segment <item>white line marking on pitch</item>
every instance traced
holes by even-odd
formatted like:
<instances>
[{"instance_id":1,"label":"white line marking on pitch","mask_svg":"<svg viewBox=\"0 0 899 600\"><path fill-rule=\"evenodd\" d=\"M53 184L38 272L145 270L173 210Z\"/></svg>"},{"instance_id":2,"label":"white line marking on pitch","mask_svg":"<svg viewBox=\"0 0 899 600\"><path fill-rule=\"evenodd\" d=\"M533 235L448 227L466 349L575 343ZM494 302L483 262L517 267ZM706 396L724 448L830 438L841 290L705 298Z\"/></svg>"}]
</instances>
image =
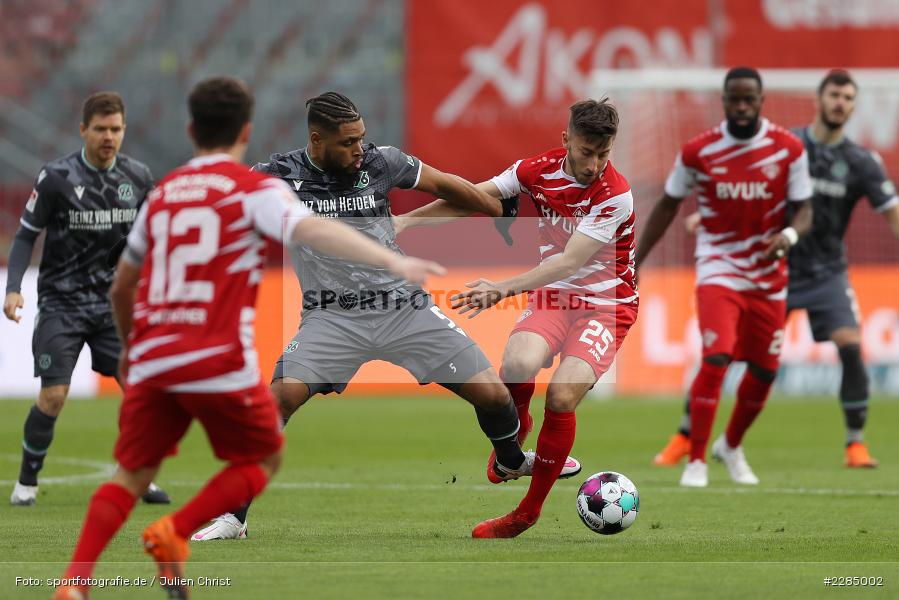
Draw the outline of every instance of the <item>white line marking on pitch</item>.
<instances>
[{"instance_id":1,"label":"white line marking on pitch","mask_svg":"<svg viewBox=\"0 0 899 600\"><path fill-rule=\"evenodd\" d=\"M269 485L269 489L302 490L369 490L392 491L445 491L452 490L476 492L499 491L523 493L524 486L505 486L481 484L422 484L323 482L286 482L276 480ZM887 490L877 490L813 488L804 487L792 488L767 487L763 485L750 487L716 487L701 489L690 489L678 486L644 486L655 492L701 494L739 494L772 493L788 495L819 495L849 497L899 497L899 489ZM53 456L49 459L55 463L92 468L92 472L72 475L40 478L40 484L73 485L110 478L116 467L114 463L85 459ZM163 486L180 487L200 487L202 480L168 480L163 478L159 481ZM3 454L0 458L17 462L21 459L19 455ZM0 480L0 485L14 485L16 480Z\"/></svg>"},{"instance_id":2,"label":"white line marking on pitch","mask_svg":"<svg viewBox=\"0 0 899 600\"><path fill-rule=\"evenodd\" d=\"M114 473L116 465L112 463L87 459L54 456L48 458L53 463L72 466L86 467L95 470L91 472L63 476L39 477L39 484L72 485L92 481L107 479ZM0 458L17 463L21 460L21 455L3 454ZM2 486L14 485L17 480L0 480Z\"/></svg>"}]
</instances>

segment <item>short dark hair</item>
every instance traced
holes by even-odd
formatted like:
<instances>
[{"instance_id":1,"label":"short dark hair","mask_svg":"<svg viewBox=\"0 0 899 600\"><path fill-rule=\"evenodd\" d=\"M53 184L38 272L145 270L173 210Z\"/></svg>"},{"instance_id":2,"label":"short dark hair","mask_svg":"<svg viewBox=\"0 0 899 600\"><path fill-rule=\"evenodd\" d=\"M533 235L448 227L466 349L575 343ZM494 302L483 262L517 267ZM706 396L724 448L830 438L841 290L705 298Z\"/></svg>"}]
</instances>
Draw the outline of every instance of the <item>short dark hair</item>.
<instances>
[{"instance_id":1,"label":"short dark hair","mask_svg":"<svg viewBox=\"0 0 899 600\"><path fill-rule=\"evenodd\" d=\"M571 132L584 137L591 143L600 142L607 142L617 134L619 122L619 116L617 110L606 96L598 101L591 99L583 100L571 105L568 127Z\"/></svg>"},{"instance_id":2,"label":"short dark hair","mask_svg":"<svg viewBox=\"0 0 899 600\"><path fill-rule=\"evenodd\" d=\"M195 141L198 147L207 149L231 146L236 142L242 127L252 119L254 99L246 84L236 78L220 76L201 81L192 88L188 100L188 104Z\"/></svg>"},{"instance_id":3,"label":"short dark hair","mask_svg":"<svg viewBox=\"0 0 899 600\"><path fill-rule=\"evenodd\" d=\"M841 87L850 83L857 91L858 87L848 71L843 69L831 69L821 81L818 87L818 95L820 96L828 84L833 84Z\"/></svg>"},{"instance_id":4,"label":"short dark hair","mask_svg":"<svg viewBox=\"0 0 899 600\"><path fill-rule=\"evenodd\" d=\"M89 125L93 116L98 114L103 116L114 114L121 113L124 121L125 113L124 102L118 93L111 91L101 91L90 95L85 100L82 107L82 122L85 126Z\"/></svg>"},{"instance_id":5,"label":"short dark hair","mask_svg":"<svg viewBox=\"0 0 899 600\"><path fill-rule=\"evenodd\" d=\"M340 124L359 121L362 117L355 105L347 96L332 91L321 94L306 101L307 115L307 124L310 128L316 126L330 132L338 131Z\"/></svg>"},{"instance_id":6,"label":"short dark hair","mask_svg":"<svg viewBox=\"0 0 899 600\"><path fill-rule=\"evenodd\" d=\"M725 90L728 82L733 79L741 79L745 78L750 79L754 79L758 84L760 90L763 88L761 76L757 70L750 67L741 66L732 68L727 72L724 81Z\"/></svg>"}]
</instances>

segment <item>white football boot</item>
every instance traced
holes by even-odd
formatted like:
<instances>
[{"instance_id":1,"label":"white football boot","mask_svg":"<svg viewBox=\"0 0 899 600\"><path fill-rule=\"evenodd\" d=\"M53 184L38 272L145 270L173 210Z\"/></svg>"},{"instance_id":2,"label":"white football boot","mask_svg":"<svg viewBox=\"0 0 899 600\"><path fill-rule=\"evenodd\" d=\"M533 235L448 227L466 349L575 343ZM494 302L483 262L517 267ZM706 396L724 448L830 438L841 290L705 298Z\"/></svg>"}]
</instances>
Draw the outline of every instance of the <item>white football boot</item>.
<instances>
[{"instance_id":1,"label":"white football boot","mask_svg":"<svg viewBox=\"0 0 899 600\"><path fill-rule=\"evenodd\" d=\"M533 449L524 452L525 459L521 466L517 469L510 469L495 461L493 464L493 476L499 481L507 481L517 479L524 476L532 476L536 453ZM562 470L558 478L563 479L571 477L579 473L582 467L578 460L570 456L568 456L564 464Z\"/></svg>"},{"instance_id":2,"label":"white football boot","mask_svg":"<svg viewBox=\"0 0 899 600\"><path fill-rule=\"evenodd\" d=\"M35 505L38 490L38 486L29 486L16 482L10 498L10 505L15 506L31 506Z\"/></svg>"},{"instance_id":3,"label":"white football boot","mask_svg":"<svg viewBox=\"0 0 899 600\"><path fill-rule=\"evenodd\" d=\"M247 524L239 521L233 514L227 513L215 518L210 525L194 533L191 537L191 541L206 541L226 539L245 539L247 536Z\"/></svg>"},{"instance_id":4,"label":"white football boot","mask_svg":"<svg viewBox=\"0 0 899 600\"><path fill-rule=\"evenodd\" d=\"M759 480L752 470L745 458L742 447L731 448L727 443L724 435L721 435L714 443L711 450L714 458L722 463L726 466L733 481L740 484L749 485L759 485Z\"/></svg>"},{"instance_id":5,"label":"white football boot","mask_svg":"<svg viewBox=\"0 0 899 600\"><path fill-rule=\"evenodd\" d=\"M708 468L706 463L699 458L687 463L680 480L680 485L687 487L695 487L699 488L708 486Z\"/></svg>"}]
</instances>

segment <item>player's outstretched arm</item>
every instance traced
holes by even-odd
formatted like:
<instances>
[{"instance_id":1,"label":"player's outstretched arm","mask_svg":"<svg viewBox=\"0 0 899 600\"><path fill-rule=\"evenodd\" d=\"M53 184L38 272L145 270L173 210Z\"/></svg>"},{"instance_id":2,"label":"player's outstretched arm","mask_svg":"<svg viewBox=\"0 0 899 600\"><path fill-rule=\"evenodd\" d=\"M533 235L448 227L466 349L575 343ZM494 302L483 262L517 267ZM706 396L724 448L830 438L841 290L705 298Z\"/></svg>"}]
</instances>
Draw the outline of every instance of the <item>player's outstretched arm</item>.
<instances>
[{"instance_id":1,"label":"player's outstretched arm","mask_svg":"<svg viewBox=\"0 0 899 600\"><path fill-rule=\"evenodd\" d=\"M503 217L503 207L498 197L494 197L480 186L476 186L468 181L458 176L440 171L423 163L421 174L415 189L428 193L445 200L453 206L473 212L483 213L495 217Z\"/></svg>"},{"instance_id":2,"label":"player's outstretched arm","mask_svg":"<svg viewBox=\"0 0 899 600\"><path fill-rule=\"evenodd\" d=\"M643 227L643 233L637 245L635 257L635 265L638 270L652 249L664 234L672 222L678 211L683 198L676 198L665 194L655 205L647 222Z\"/></svg>"},{"instance_id":3,"label":"player's outstretched arm","mask_svg":"<svg viewBox=\"0 0 899 600\"><path fill-rule=\"evenodd\" d=\"M456 220L473 214L477 211L472 209L453 204L442 198L438 198L432 202L401 215L394 217L399 226L397 232L413 227L438 225ZM499 202L501 201L501 193L495 184L489 180L474 185L477 189L491 196Z\"/></svg>"},{"instance_id":4,"label":"player's outstretched arm","mask_svg":"<svg viewBox=\"0 0 899 600\"><path fill-rule=\"evenodd\" d=\"M485 279L480 279L466 284L470 291L462 292L450 298L452 308L460 310L460 315L474 310L469 319L494 305L504 298L535 289L570 277L585 265L606 243L576 230L569 240L563 252L542 262L536 267L524 273L503 281L495 282Z\"/></svg>"},{"instance_id":5,"label":"player's outstretched arm","mask_svg":"<svg viewBox=\"0 0 899 600\"><path fill-rule=\"evenodd\" d=\"M36 239L40 234L21 224L12 243L8 260L6 293L4 304L4 314L8 319L18 323L21 318L17 311L24 307L24 298L21 293L21 283L30 261Z\"/></svg>"},{"instance_id":6,"label":"player's outstretched arm","mask_svg":"<svg viewBox=\"0 0 899 600\"><path fill-rule=\"evenodd\" d=\"M810 231L813 223L813 211L811 198L800 201L796 201L799 205L790 222L789 226L767 239L767 246L763 258L770 261L783 258L788 253L790 248L797 243L799 239Z\"/></svg>"},{"instance_id":7,"label":"player's outstretched arm","mask_svg":"<svg viewBox=\"0 0 899 600\"><path fill-rule=\"evenodd\" d=\"M376 242L352 228L333 219L307 217L298 221L293 228L290 238L290 242L308 246L318 251L349 261L367 264L389 270L398 276L412 283L420 285L424 284L429 275L444 275L447 270L436 262L401 255Z\"/></svg>"}]
</instances>

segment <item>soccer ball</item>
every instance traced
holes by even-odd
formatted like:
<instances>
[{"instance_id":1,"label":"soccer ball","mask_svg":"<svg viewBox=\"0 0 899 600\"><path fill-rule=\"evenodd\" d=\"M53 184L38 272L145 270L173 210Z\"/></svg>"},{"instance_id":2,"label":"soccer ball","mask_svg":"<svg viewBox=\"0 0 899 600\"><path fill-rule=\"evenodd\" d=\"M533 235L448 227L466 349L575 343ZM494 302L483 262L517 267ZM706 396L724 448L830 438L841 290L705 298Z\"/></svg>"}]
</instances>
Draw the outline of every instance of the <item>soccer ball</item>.
<instances>
[{"instance_id":1,"label":"soccer ball","mask_svg":"<svg viewBox=\"0 0 899 600\"><path fill-rule=\"evenodd\" d=\"M592 475L582 484L577 495L577 510L581 519L588 528L595 532L606 535L619 533L633 524L637 517L639 509L639 494L633 482L620 473L608 471Z\"/></svg>"}]
</instances>

